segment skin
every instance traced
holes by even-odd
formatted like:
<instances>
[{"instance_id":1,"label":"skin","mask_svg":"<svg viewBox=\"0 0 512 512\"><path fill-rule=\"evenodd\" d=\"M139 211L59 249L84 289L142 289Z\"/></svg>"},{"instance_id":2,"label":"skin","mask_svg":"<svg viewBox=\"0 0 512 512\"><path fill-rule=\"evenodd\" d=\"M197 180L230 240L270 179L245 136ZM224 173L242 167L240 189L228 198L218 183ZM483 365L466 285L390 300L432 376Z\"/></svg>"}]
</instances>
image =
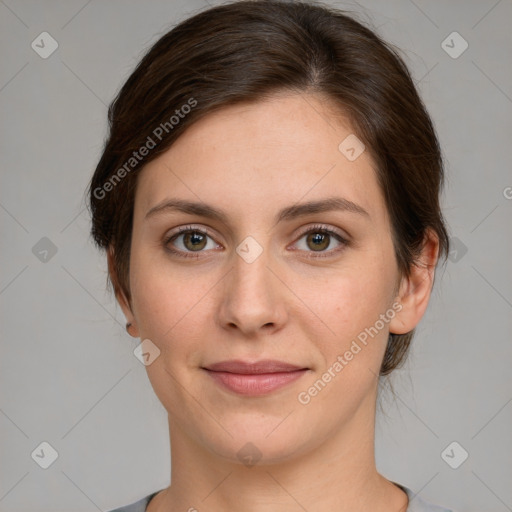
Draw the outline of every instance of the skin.
<instances>
[{"instance_id":1,"label":"skin","mask_svg":"<svg viewBox=\"0 0 512 512\"><path fill-rule=\"evenodd\" d=\"M130 266L131 305L121 290L117 295L133 336L151 340L162 352L146 369L153 389L168 412L171 449L171 485L150 501L148 512L203 510L214 512L240 510L255 512L308 510L367 511L404 511L408 503L404 492L377 472L374 456L374 431L378 376L389 332L407 333L418 324L428 305L438 253L438 239L429 232L420 261L407 280L399 275L392 242L389 217L368 150L351 162L337 148L353 130L348 119L334 114L333 104L319 95L287 93L256 103L227 107L196 122L168 150L143 168L137 185ZM267 395L249 398L222 389L201 367L228 359L256 360L269 358L285 361L309 369L300 379ZM350 347L353 340L390 310L396 314L308 404L299 403L298 394L309 389ZM334 196L346 198L368 211L368 216L345 211L315 213L275 223L275 214L284 207ZM225 212L228 223L193 214L167 210L146 217L148 211L170 197L206 203ZM180 225L208 231L207 244L198 253L182 234L167 246L199 257L183 258L165 251L165 241ZM350 240L344 246L332 235L320 252L304 233L318 223ZM253 236L264 252L249 264L235 250L247 236ZM236 454L248 441L256 447L262 458L252 467L245 466ZM400 302L400 312L392 304Z\"/></svg>"}]
</instances>

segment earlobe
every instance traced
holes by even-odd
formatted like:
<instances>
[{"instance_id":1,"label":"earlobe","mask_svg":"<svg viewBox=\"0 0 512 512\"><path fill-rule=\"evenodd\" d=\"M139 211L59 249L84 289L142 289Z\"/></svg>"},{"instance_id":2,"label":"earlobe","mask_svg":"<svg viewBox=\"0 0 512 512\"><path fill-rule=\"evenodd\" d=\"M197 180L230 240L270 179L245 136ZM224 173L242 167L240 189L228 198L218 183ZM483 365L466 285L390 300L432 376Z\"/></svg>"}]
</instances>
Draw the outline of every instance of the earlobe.
<instances>
[{"instance_id":1,"label":"earlobe","mask_svg":"<svg viewBox=\"0 0 512 512\"><path fill-rule=\"evenodd\" d=\"M111 280L116 298L120 306L127 321L126 326L126 331L133 337L139 337L138 329L135 320L130 304L121 286L120 285L114 263L114 250L112 246L110 246L107 251L108 270L110 279Z\"/></svg>"},{"instance_id":2,"label":"earlobe","mask_svg":"<svg viewBox=\"0 0 512 512\"><path fill-rule=\"evenodd\" d=\"M427 308L434 280L436 263L438 258L439 248L439 240L436 234L430 228L425 235L423 246L418 260L411 267L409 277L403 277L397 299L403 307L395 316L390 323L390 333L399 334L405 334L413 330L417 325L423 316Z\"/></svg>"}]
</instances>

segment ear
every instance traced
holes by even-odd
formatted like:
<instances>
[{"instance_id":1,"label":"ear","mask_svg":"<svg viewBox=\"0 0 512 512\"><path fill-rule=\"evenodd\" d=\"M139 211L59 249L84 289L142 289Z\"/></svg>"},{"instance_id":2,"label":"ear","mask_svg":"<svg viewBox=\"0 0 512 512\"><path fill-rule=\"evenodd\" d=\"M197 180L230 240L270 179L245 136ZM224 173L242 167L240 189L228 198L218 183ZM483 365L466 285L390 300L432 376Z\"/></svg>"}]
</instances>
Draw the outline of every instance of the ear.
<instances>
[{"instance_id":1,"label":"ear","mask_svg":"<svg viewBox=\"0 0 512 512\"><path fill-rule=\"evenodd\" d=\"M127 322L127 332L133 337L139 337L138 329L129 300L127 298L125 293L120 284L114 263L114 250L112 246L110 246L107 251L108 270L111 282L112 282L116 298L123 312Z\"/></svg>"},{"instance_id":2,"label":"ear","mask_svg":"<svg viewBox=\"0 0 512 512\"><path fill-rule=\"evenodd\" d=\"M417 261L411 267L410 277L403 277L399 289L397 300L401 303L402 308L391 321L389 328L390 333L399 334L404 334L413 330L419 322L426 311L434 281L435 269L438 258L439 250L439 241L438 237L432 229L428 228L424 238L422 249Z\"/></svg>"}]
</instances>

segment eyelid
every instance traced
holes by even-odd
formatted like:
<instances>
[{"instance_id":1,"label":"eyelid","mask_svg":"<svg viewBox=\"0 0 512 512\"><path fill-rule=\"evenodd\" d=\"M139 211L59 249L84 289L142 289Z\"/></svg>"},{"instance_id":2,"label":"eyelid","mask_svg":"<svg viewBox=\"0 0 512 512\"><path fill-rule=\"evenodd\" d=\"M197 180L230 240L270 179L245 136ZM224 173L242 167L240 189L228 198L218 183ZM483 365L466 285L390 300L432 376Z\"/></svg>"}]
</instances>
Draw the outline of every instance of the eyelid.
<instances>
[{"instance_id":1,"label":"eyelid","mask_svg":"<svg viewBox=\"0 0 512 512\"><path fill-rule=\"evenodd\" d=\"M349 235L342 231L336 228L329 225L319 224L312 224L314 225L309 225L302 228L297 235L298 239L304 235L316 230L325 232L336 235L344 242L348 243L350 239Z\"/></svg>"},{"instance_id":2,"label":"eyelid","mask_svg":"<svg viewBox=\"0 0 512 512\"><path fill-rule=\"evenodd\" d=\"M200 232L206 234L212 238L214 238L213 235L208 227L195 225L187 225L185 226L181 226L175 229L173 233L165 236L170 239L181 234L185 232L194 231Z\"/></svg>"}]
</instances>

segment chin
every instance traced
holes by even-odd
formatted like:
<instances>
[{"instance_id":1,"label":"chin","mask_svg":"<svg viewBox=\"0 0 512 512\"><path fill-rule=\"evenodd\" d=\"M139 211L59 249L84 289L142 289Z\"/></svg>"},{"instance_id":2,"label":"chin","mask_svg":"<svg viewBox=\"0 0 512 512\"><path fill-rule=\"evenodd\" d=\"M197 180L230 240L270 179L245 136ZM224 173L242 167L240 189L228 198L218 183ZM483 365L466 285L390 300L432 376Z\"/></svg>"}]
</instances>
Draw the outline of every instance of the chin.
<instances>
[{"instance_id":1,"label":"chin","mask_svg":"<svg viewBox=\"0 0 512 512\"><path fill-rule=\"evenodd\" d=\"M305 434L313 430L303 424L299 425L292 420L293 414L285 420L286 414L280 417L266 415L260 412L231 419L225 418L223 425L230 434L220 436L211 437L211 432L201 432L203 446L209 451L231 463L241 464L248 467L279 464L291 461L298 456L314 448L315 440Z\"/></svg>"}]
</instances>

